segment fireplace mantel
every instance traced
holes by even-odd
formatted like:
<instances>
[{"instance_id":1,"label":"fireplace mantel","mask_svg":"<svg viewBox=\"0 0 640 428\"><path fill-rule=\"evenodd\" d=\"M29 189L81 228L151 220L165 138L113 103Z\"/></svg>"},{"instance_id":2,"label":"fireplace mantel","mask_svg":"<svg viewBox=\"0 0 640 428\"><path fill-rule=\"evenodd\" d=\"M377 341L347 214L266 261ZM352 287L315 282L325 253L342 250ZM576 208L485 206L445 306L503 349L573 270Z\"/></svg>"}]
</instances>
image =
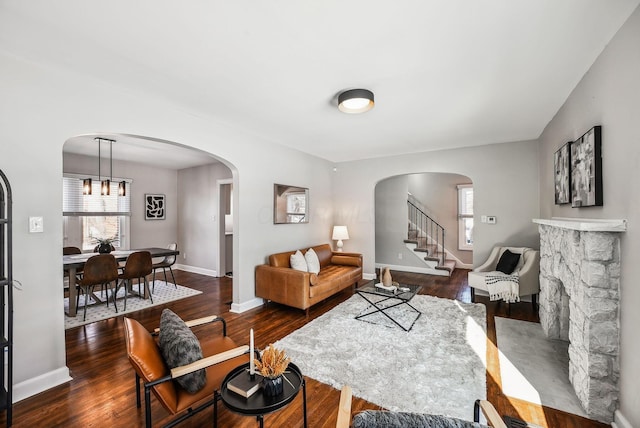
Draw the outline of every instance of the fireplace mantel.
<instances>
[{"instance_id":1,"label":"fireplace mantel","mask_svg":"<svg viewBox=\"0 0 640 428\"><path fill-rule=\"evenodd\" d=\"M621 261L620 241L621 233L627 230L627 220L606 219L552 218L548 219L532 219L538 226L540 237L540 273L539 316L542 329L548 338L569 341L569 378L584 409L589 417L607 423L611 422L618 404L619 384L619 304Z\"/></svg>"},{"instance_id":2,"label":"fireplace mantel","mask_svg":"<svg viewBox=\"0 0 640 428\"><path fill-rule=\"evenodd\" d=\"M571 218L554 217L550 219L532 219L534 223L566 229L579 231L600 232L625 232L627 229L627 219L593 219Z\"/></svg>"}]
</instances>

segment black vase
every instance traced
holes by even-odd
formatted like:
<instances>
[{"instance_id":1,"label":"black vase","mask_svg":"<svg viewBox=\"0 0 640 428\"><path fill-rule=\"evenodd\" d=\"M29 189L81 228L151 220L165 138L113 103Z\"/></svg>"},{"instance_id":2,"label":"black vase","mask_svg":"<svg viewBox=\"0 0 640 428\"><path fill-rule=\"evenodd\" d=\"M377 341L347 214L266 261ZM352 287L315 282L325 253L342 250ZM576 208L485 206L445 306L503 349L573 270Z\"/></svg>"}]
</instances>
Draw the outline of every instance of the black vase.
<instances>
[{"instance_id":1,"label":"black vase","mask_svg":"<svg viewBox=\"0 0 640 428\"><path fill-rule=\"evenodd\" d=\"M98 245L98 253L103 254L107 254L111 252L112 250L111 244L107 243L102 243Z\"/></svg>"},{"instance_id":2,"label":"black vase","mask_svg":"<svg viewBox=\"0 0 640 428\"><path fill-rule=\"evenodd\" d=\"M262 381L263 394L269 397L274 397L283 393L283 380L282 375L275 378L264 378Z\"/></svg>"}]
</instances>

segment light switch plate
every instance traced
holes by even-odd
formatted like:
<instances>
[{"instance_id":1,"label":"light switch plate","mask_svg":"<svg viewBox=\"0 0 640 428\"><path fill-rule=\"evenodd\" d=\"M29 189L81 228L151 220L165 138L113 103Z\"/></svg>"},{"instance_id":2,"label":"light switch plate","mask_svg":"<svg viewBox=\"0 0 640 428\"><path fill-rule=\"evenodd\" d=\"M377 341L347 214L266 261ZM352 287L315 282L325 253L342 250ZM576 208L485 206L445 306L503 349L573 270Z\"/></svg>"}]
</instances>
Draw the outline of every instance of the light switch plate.
<instances>
[{"instance_id":1,"label":"light switch plate","mask_svg":"<svg viewBox=\"0 0 640 428\"><path fill-rule=\"evenodd\" d=\"M35 217L29 217L29 232L32 233L42 233L43 231L43 217L39 216Z\"/></svg>"}]
</instances>

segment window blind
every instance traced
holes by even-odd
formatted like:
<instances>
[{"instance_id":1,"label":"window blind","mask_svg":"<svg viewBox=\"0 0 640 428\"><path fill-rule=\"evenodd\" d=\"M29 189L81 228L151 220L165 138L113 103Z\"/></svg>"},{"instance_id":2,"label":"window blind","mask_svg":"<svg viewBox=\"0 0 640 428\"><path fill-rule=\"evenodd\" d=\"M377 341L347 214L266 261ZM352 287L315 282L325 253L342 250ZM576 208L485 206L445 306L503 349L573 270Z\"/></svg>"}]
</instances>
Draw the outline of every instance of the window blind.
<instances>
[{"instance_id":1,"label":"window blind","mask_svg":"<svg viewBox=\"0 0 640 428\"><path fill-rule=\"evenodd\" d=\"M118 181L111 182L110 195L104 196L100 194L100 182L94 178L92 185L92 195L83 195L83 184L82 179L75 177L69 177L65 176L63 179L63 216L130 216L130 187L128 181L126 184L126 196L118 196Z\"/></svg>"},{"instance_id":2,"label":"window blind","mask_svg":"<svg viewBox=\"0 0 640 428\"><path fill-rule=\"evenodd\" d=\"M459 196L459 216L473 216L473 188L468 186L462 187L464 186L458 186Z\"/></svg>"}]
</instances>

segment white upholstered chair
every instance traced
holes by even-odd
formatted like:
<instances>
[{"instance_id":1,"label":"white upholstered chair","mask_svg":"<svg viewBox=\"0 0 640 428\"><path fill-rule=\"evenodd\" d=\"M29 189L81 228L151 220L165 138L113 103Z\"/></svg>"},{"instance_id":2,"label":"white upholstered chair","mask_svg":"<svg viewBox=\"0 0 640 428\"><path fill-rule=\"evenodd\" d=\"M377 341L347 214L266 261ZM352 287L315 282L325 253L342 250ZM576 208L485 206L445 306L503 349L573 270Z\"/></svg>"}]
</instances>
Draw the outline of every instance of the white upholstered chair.
<instances>
[{"instance_id":1,"label":"white upholstered chair","mask_svg":"<svg viewBox=\"0 0 640 428\"><path fill-rule=\"evenodd\" d=\"M539 292L539 270L540 258L539 251L526 247L506 247L501 246L493 248L486 262L468 273L468 283L471 288L472 300L474 302L476 289L488 292L486 280L488 276L495 274L497 265L502 255L506 250L521 255L513 273L519 275L519 296L532 296L532 303L535 309L536 301L536 297Z\"/></svg>"}]
</instances>

